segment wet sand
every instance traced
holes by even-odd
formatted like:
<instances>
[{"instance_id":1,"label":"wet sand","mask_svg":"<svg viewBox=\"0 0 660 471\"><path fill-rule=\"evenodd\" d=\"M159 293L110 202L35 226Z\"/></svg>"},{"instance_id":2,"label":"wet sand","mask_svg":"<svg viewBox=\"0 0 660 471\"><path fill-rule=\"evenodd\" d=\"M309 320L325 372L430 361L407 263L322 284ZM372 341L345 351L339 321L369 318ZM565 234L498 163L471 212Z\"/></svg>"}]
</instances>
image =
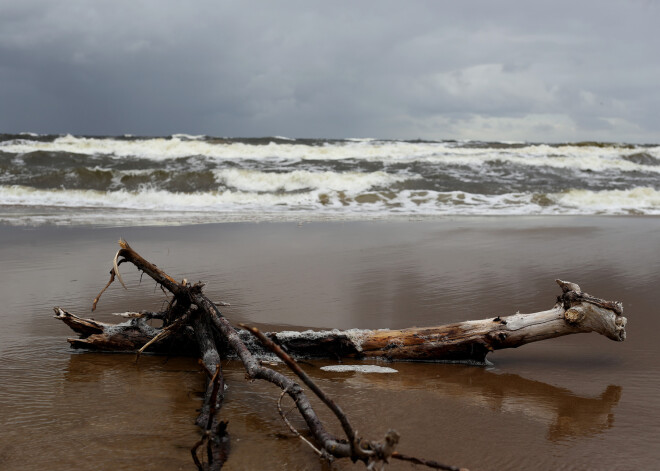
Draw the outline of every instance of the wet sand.
<instances>
[{"instance_id":1,"label":"wet sand","mask_svg":"<svg viewBox=\"0 0 660 471\"><path fill-rule=\"evenodd\" d=\"M660 327L657 309L660 280L660 219L651 217L499 217L407 222L246 223L152 228L56 227L23 228L0 226L0 357L0 469L130 469L194 469L188 450L200 436L193 423L203 381L194 359L146 356L136 366L132 355L81 353L70 350L65 339L72 333L52 318L52 306L60 305L79 315L88 315L92 300L106 281L119 236L126 238L136 250L175 277L206 281L209 297L233 304L223 312L234 322L246 322L270 329L338 328L396 328L431 325L548 309L559 292L555 278L573 281L593 295L622 302L629 321L627 342L616 343L595 334L574 335L492 354L490 368L440 364L390 363L400 373L387 375L325 372L318 368L332 362L319 360L303 367L340 403L361 433L375 439L393 427L402 434L399 451L478 470L513 469L654 469L660 460L657 441L660 431L660 371L656 333ZM229 424L233 448L225 469L322 469L313 453L286 430L276 411L277 390L268 384L246 383L240 365L229 361L224 367L229 388L222 414ZM92 316L101 321L116 321L111 312L161 308L164 297L152 282L127 267L122 270L129 291L113 284ZM362 469L361 465L338 463L336 469ZM390 469L415 469L396 462ZM319 408L339 434L341 429Z\"/></svg>"}]
</instances>

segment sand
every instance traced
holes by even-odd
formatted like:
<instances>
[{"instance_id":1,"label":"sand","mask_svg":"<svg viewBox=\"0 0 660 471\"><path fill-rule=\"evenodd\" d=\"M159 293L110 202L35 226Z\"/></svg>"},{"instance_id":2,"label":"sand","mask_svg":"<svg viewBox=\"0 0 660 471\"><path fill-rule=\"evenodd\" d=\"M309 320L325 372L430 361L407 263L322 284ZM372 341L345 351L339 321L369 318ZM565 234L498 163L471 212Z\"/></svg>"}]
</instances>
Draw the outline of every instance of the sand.
<instances>
[{"instance_id":1,"label":"sand","mask_svg":"<svg viewBox=\"0 0 660 471\"><path fill-rule=\"evenodd\" d=\"M629 321L627 342L615 343L595 334L565 337L492 354L490 368L435 364L393 364L398 373L385 375L321 371L329 360L304 366L335 397L363 433L374 439L393 427L403 435L399 451L475 469L652 469L660 459L656 441L660 416L660 373L655 336L660 324L657 308L660 279L660 218L647 217L491 217L398 222L239 223L172 227L49 227L25 228L0 226L0 300L0 469L192 469L188 451L198 436L193 423L202 383L195 360L146 357L136 366L129 355L79 354L68 349L69 330L52 318L52 306L60 305L79 315L88 315L92 300L107 280L118 237L125 237L136 250L175 277L206 281L209 297L231 303L223 312L234 322L247 322L267 329L390 328L431 325L548 309L560 291L553 279L571 280L593 295L622 302ZM315 455L287 432L276 412L277 391L269 385L246 384L239 364L225 365L229 389L223 417L229 420L233 449L226 469L317 469ZM116 321L111 312L162 307L164 296L152 283L125 267L126 292L117 283L104 296L94 317L103 321Z\"/></svg>"}]
</instances>

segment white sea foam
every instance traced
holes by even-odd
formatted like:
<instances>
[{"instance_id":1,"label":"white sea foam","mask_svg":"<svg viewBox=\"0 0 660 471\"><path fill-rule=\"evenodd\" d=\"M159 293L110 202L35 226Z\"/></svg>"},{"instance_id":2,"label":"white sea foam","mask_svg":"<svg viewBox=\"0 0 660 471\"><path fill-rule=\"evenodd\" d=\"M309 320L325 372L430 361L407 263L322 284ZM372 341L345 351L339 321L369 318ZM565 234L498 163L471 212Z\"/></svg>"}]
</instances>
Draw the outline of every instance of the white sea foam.
<instances>
[{"instance_id":1,"label":"white sea foam","mask_svg":"<svg viewBox=\"0 0 660 471\"><path fill-rule=\"evenodd\" d=\"M362 351L362 344L364 340L368 335L374 332L370 330L352 329L341 331L337 329L334 329L330 331L318 331L312 330L302 331L286 331L278 332L276 336L280 342L290 341L294 339L298 339L315 340L342 335L346 336L357 350L358 351Z\"/></svg>"},{"instance_id":2,"label":"white sea foam","mask_svg":"<svg viewBox=\"0 0 660 471\"><path fill-rule=\"evenodd\" d=\"M289 211L324 214L331 217L367 214L386 216L399 214L440 216L451 215L597 214L637 214L660 215L660 192L651 188L636 188L629 190L613 190L599 191L577 190L541 195L525 193L512 193L500 195L481 195L458 191L448 192L419 191L379 192L356 193L348 196L345 192L316 190L281 194L226 190L217 192L175 193L146 187L138 191L130 192L125 190L106 192L91 190L43 190L22 186L0 186L0 200L4 206L40 206L44 207L125 209L141 211L170 211L226 214L252 212L257 219L260 214L277 213Z\"/></svg>"},{"instance_id":3,"label":"white sea foam","mask_svg":"<svg viewBox=\"0 0 660 471\"><path fill-rule=\"evenodd\" d=\"M0 197L3 204L8 205L75 207L89 207L173 211L189 210L202 211L228 211L259 207L265 209L278 207L284 205L291 207L310 205L314 200L313 195L305 194L278 195L270 194L255 194L229 191L198 193L174 193L163 190L155 190L147 187L134 192L124 190L108 192L92 190L41 190L23 186L14 185L0 188Z\"/></svg>"},{"instance_id":4,"label":"white sea foam","mask_svg":"<svg viewBox=\"0 0 660 471\"><path fill-rule=\"evenodd\" d=\"M215 172L217 180L227 186L241 191L252 192L289 192L307 189L318 189L326 191L344 191L350 193L365 191L375 186L388 187L392 184L407 179L402 175L394 175L383 172L344 172L340 173L327 171L323 172L316 172L304 170L297 170L290 172L265 172L242 169L222 169Z\"/></svg>"},{"instance_id":5,"label":"white sea foam","mask_svg":"<svg viewBox=\"0 0 660 471\"><path fill-rule=\"evenodd\" d=\"M371 373L398 373L398 370L389 367L385 367L374 365L366 365L368 364L360 365L343 365L334 365L324 366L319 369L324 371L337 372L348 372Z\"/></svg>"},{"instance_id":6,"label":"white sea foam","mask_svg":"<svg viewBox=\"0 0 660 471\"><path fill-rule=\"evenodd\" d=\"M562 193L554 194L549 196L559 205L568 208L575 208L587 213L620 214L632 213L645 214L660 214L660 192L651 188L635 188L630 190L606 190L602 191L572 190Z\"/></svg>"},{"instance_id":7,"label":"white sea foam","mask_svg":"<svg viewBox=\"0 0 660 471\"><path fill-rule=\"evenodd\" d=\"M172 138L182 140L200 140L205 138L207 136L203 135L199 135L179 134L176 134L172 135Z\"/></svg>"},{"instance_id":8,"label":"white sea foam","mask_svg":"<svg viewBox=\"0 0 660 471\"><path fill-rule=\"evenodd\" d=\"M590 171L620 170L660 173L660 166L641 165L625 158L643 152L660 161L660 147L588 146L567 145L563 146L533 145L500 148L488 147L462 147L450 142L425 142L381 141L370 139L359 139L325 143L321 145L310 145L293 141L287 143L251 144L242 142L203 140L204 136L175 135L169 138L133 139L127 140L90 138L65 135L47 143L25 139L0 142L0 150L22 154L37 151L60 152L88 155L105 155L117 158L139 157L158 161L193 156L202 156L209 159L242 161L247 160L286 162L312 160L333 160L352 159L390 163L413 162L417 161L475 167L493 162L505 162L523 166L542 166Z\"/></svg>"}]
</instances>

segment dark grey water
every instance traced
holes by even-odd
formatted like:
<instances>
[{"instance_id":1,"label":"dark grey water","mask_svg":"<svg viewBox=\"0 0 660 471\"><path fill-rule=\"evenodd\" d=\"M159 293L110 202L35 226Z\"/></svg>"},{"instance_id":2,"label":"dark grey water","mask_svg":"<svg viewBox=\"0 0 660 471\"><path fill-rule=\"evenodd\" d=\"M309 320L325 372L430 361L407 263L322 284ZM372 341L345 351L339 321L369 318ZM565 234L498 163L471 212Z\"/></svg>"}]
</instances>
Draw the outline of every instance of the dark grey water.
<instances>
[{"instance_id":1,"label":"dark grey water","mask_svg":"<svg viewBox=\"0 0 660 471\"><path fill-rule=\"evenodd\" d=\"M388 364L400 372L387 375L324 372L318 368L330 362L314 362L303 367L341 404L361 434L376 439L393 427L402 435L399 451L478 470L503 469L653 469L660 458L657 442L660 411L656 332L660 326L657 310L660 275L660 219L647 217L570 218L462 218L432 222L399 223L229 224L159 228L62 228L45 226L35 229L0 226L0 259L3 271L0 291L0 469L193 469L188 450L199 437L193 423L203 382L194 359L144 357L136 366L133 356L71 352L66 342L67 328L51 318L53 305L61 305L81 315L89 314L90 302L107 280L116 240L123 235L137 251L177 278L206 281L209 296L232 303L225 313L231 320L271 328L390 328L430 325L550 308L558 293L555 277L577 282L590 294L623 302L628 323L628 340L618 344L595 334L569 336L492 354L492 368L436 364ZM320 469L314 453L287 432L276 411L277 390L269 384L246 383L240 365L230 362L224 366L229 389L222 415L228 421L233 447L227 469ZM104 295L95 318L112 321L112 312L160 307L164 301L159 289L127 268L122 268L129 291L115 285ZM350 463L339 463L337 469L354 469ZM322 416L332 423L332 418L319 407ZM397 463L392 469L413 469Z\"/></svg>"}]
</instances>

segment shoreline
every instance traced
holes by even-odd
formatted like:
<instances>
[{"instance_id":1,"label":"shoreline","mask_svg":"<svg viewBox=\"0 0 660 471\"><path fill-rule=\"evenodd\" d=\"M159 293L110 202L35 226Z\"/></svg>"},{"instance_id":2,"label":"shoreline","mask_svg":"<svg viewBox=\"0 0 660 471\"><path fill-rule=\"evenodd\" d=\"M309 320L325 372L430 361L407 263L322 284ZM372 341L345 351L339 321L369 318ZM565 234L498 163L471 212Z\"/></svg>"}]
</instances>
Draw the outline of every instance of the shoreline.
<instances>
[{"instance_id":1,"label":"shoreline","mask_svg":"<svg viewBox=\"0 0 660 471\"><path fill-rule=\"evenodd\" d=\"M59 219L50 212L25 213L25 207L16 206L10 211L0 209L0 227L12 227L37 228L41 227L134 228L140 227L161 228L206 225L239 224L279 224L296 223L300 224L323 223L417 223L438 223L450 221L473 220L519 220L523 221L541 219L555 220L568 218L595 219L593 220L612 218L618 219L637 218L660 219L660 214L485 214L379 214L359 213L340 216L332 214L289 211L280 213L249 213L241 214L197 213L193 211L182 213L164 211L151 218L145 218L143 210L127 212L123 210L106 210L96 218L106 220L106 222L98 222L90 219L90 214L96 212L97 208L84 208L83 216L64 215ZM120 219L128 214L130 218L125 222L108 223L107 219L112 216ZM48 208L67 213L71 208ZM14 209L16 216L12 215Z\"/></svg>"}]
</instances>

